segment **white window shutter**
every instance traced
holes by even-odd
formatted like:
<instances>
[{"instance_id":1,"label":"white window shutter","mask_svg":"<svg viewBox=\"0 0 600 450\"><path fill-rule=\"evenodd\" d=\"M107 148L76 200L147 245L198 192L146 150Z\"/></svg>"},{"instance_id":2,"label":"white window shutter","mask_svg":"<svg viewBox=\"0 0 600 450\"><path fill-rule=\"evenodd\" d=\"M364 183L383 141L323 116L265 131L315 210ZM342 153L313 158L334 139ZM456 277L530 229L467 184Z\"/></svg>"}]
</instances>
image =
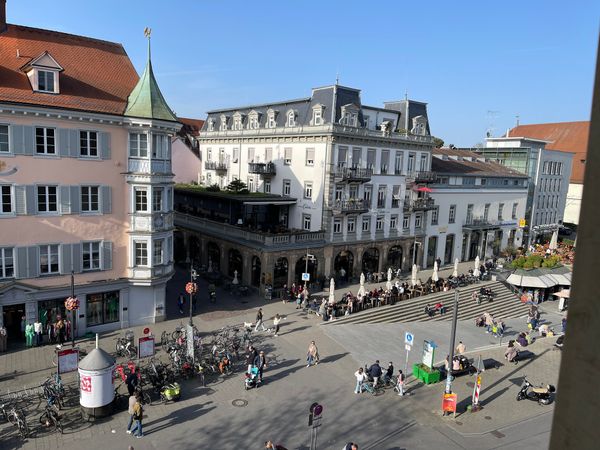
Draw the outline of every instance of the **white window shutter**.
<instances>
[{"instance_id":1,"label":"white window shutter","mask_svg":"<svg viewBox=\"0 0 600 450\"><path fill-rule=\"evenodd\" d=\"M26 197L26 186L22 185L18 185L14 187L15 195L15 207L17 215L23 215L27 214Z\"/></svg>"},{"instance_id":2,"label":"white window shutter","mask_svg":"<svg viewBox=\"0 0 600 450\"><path fill-rule=\"evenodd\" d=\"M105 214L110 214L112 211L111 187L109 186L101 186L101 191L102 213Z\"/></svg>"},{"instance_id":3,"label":"white window shutter","mask_svg":"<svg viewBox=\"0 0 600 450\"><path fill-rule=\"evenodd\" d=\"M71 186L59 186L60 204L60 210L61 214L72 214L71 207Z\"/></svg>"}]
</instances>

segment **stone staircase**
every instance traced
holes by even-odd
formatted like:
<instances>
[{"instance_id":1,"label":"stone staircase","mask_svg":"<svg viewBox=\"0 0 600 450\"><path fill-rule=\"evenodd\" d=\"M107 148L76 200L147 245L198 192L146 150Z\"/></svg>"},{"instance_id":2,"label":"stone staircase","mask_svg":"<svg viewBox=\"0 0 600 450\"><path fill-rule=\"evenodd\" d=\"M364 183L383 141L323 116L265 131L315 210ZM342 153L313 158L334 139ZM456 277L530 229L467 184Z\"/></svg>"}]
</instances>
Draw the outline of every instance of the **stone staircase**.
<instances>
[{"instance_id":1,"label":"stone staircase","mask_svg":"<svg viewBox=\"0 0 600 450\"><path fill-rule=\"evenodd\" d=\"M341 317L334 321L323 323L327 325L332 325L356 323L381 323L416 322L452 320L455 291L449 291L427 295L398 302L394 305L390 305L368 309L348 316ZM523 317L527 314L528 307L522 303L513 292L500 282L495 281L474 284L459 288L459 303L458 320L466 320L473 319L484 312L490 313L494 318L503 319ZM493 302L483 301L479 306L471 297L473 291L477 291L484 286L490 288L495 294ZM428 317L424 311L426 304L433 306L440 301L446 308L446 313L442 316L438 312L432 317Z\"/></svg>"}]
</instances>

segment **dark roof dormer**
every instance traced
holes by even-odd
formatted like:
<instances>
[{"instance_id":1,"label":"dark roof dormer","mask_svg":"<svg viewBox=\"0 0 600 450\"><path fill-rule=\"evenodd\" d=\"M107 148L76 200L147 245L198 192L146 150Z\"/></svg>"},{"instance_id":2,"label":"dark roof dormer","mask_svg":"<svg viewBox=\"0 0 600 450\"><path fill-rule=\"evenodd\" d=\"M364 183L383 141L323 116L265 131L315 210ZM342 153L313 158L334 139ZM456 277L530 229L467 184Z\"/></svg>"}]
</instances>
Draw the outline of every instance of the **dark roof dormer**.
<instances>
[{"instance_id":1,"label":"dark roof dormer","mask_svg":"<svg viewBox=\"0 0 600 450\"><path fill-rule=\"evenodd\" d=\"M47 50L45 52L29 61L29 62L20 68L28 77L33 91L38 92L56 94L60 93L59 75L64 69L52 56Z\"/></svg>"}]
</instances>

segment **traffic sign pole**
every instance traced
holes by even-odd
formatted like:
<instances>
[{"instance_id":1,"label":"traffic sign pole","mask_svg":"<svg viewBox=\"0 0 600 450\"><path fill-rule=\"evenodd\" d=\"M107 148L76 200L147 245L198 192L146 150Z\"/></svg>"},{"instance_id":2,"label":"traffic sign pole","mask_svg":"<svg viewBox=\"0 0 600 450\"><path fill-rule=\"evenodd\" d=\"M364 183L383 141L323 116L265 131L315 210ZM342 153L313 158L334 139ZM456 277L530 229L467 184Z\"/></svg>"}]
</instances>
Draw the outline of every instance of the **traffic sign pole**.
<instances>
[{"instance_id":1,"label":"traffic sign pole","mask_svg":"<svg viewBox=\"0 0 600 450\"><path fill-rule=\"evenodd\" d=\"M405 347L406 351L405 368L404 372L405 380L407 376L408 378L408 365L409 353L412 347L412 345L414 341L414 336L411 332L406 332L405 335Z\"/></svg>"}]
</instances>

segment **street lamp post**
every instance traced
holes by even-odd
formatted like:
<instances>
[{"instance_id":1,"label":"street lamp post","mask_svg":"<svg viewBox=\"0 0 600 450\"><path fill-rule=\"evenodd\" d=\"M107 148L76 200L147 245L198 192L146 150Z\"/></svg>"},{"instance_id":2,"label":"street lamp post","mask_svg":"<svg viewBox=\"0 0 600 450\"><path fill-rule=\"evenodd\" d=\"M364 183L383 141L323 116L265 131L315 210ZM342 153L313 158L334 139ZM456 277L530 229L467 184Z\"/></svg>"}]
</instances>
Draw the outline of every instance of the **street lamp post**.
<instances>
[{"instance_id":1,"label":"street lamp post","mask_svg":"<svg viewBox=\"0 0 600 450\"><path fill-rule=\"evenodd\" d=\"M71 309L71 330L72 346L74 349L75 345L75 309ZM71 271L71 297L75 299L74 284L74 271Z\"/></svg>"},{"instance_id":2,"label":"street lamp post","mask_svg":"<svg viewBox=\"0 0 600 450\"><path fill-rule=\"evenodd\" d=\"M305 259L305 273L308 273L308 264L309 258L312 262L315 258L314 255L309 254L307 248ZM305 280L305 289L307 286L307 280Z\"/></svg>"},{"instance_id":3,"label":"street lamp post","mask_svg":"<svg viewBox=\"0 0 600 450\"><path fill-rule=\"evenodd\" d=\"M448 364L446 384L445 393L448 394L452 393L451 387L452 377L451 373L452 371L452 363L454 355L454 350L456 334L457 320L458 309L459 289L455 289L454 303L453 314L450 343Z\"/></svg>"},{"instance_id":4,"label":"street lamp post","mask_svg":"<svg viewBox=\"0 0 600 450\"><path fill-rule=\"evenodd\" d=\"M190 264L190 281L186 287L186 290L190 296L189 303L189 322L190 326L193 326L193 297L197 290L197 286L195 282L197 278L197 273L193 266L193 261Z\"/></svg>"}]
</instances>

